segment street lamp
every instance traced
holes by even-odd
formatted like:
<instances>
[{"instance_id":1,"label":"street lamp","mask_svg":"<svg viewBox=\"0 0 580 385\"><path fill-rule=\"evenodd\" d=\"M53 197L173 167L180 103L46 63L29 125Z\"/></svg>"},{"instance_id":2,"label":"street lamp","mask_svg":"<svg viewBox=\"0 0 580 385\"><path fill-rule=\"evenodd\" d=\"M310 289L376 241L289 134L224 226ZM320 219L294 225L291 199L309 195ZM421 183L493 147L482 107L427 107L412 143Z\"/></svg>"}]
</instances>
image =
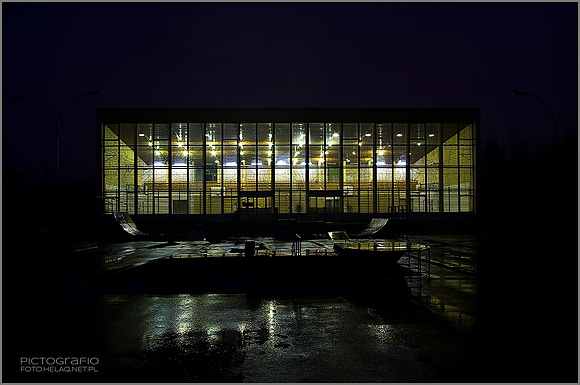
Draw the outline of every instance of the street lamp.
<instances>
[{"instance_id":1,"label":"street lamp","mask_svg":"<svg viewBox=\"0 0 580 385\"><path fill-rule=\"evenodd\" d=\"M58 185L59 156L59 129L61 120L64 112L71 103L75 100L81 97L86 96L95 96L99 95L98 89L93 91L89 92L78 95L68 101L64 107L61 111L57 119L49 107L45 103L38 99L33 97L27 96L17 95L13 95L13 99L17 100L28 99L35 101L42 105L50 114L54 124L55 128L56 139L55 146L55 185Z\"/></svg>"},{"instance_id":2,"label":"street lamp","mask_svg":"<svg viewBox=\"0 0 580 385\"><path fill-rule=\"evenodd\" d=\"M554 128L554 145L558 144L557 143L557 128L560 117L562 113L566 106L576 99L578 97L574 97L566 102L561 108L556 117L554 115L552 111L548 106L542 99L535 95L528 92L513 90L512 93L513 96L524 95L530 96L534 98L540 102L546 109L550 115Z\"/></svg>"}]
</instances>

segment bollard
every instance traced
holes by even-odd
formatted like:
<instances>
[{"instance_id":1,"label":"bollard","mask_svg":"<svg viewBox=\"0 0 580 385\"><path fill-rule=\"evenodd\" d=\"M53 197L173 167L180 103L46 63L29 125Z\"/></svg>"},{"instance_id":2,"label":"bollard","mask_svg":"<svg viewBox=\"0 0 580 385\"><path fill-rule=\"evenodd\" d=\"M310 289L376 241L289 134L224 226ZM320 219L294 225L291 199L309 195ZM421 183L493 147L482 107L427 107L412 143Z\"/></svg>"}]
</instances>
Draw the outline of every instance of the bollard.
<instances>
[{"instance_id":1,"label":"bollard","mask_svg":"<svg viewBox=\"0 0 580 385\"><path fill-rule=\"evenodd\" d=\"M245 257L250 257L248 258L254 257L255 253L255 241L251 240L249 240L245 242L245 247L244 251L245 253Z\"/></svg>"}]
</instances>

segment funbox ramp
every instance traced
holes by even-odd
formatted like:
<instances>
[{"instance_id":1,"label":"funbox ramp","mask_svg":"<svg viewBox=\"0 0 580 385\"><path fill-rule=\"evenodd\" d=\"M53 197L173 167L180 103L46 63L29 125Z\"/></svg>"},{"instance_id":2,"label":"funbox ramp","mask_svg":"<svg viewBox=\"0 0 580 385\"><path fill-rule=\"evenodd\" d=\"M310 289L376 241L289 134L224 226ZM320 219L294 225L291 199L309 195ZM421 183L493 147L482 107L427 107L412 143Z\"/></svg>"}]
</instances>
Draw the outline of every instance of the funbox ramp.
<instances>
[{"instance_id":1,"label":"funbox ramp","mask_svg":"<svg viewBox=\"0 0 580 385\"><path fill-rule=\"evenodd\" d=\"M115 218L119 224L123 229L125 231L130 234L135 236L139 236L148 235L148 234L139 230L134 222L130 216L128 212L115 212L114 215Z\"/></svg>"}]
</instances>

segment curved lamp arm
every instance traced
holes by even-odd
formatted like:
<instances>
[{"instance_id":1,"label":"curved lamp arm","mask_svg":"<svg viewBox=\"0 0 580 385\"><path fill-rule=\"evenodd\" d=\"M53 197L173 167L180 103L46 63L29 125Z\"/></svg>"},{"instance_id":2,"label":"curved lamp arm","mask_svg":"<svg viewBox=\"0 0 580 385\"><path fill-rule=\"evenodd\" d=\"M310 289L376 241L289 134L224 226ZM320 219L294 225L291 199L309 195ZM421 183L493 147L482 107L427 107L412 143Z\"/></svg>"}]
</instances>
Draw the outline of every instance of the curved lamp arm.
<instances>
[{"instance_id":1,"label":"curved lamp arm","mask_svg":"<svg viewBox=\"0 0 580 385\"><path fill-rule=\"evenodd\" d=\"M18 100L29 99L37 102L43 106L49 113L53 121L54 125L58 128L60 124L63 115L65 111L72 102L77 99L84 96L97 96L100 92L97 90L85 93L76 96L68 101L67 103L61 111L57 120L54 114L50 108L46 104L40 100L36 98L28 96L17 95L13 95L13 99Z\"/></svg>"},{"instance_id":2,"label":"curved lamp arm","mask_svg":"<svg viewBox=\"0 0 580 385\"><path fill-rule=\"evenodd\" d=\"M512 95L516 96L521 95L525 95L530 96L534 98L540 102L546 109L550 115L554 128L554 140L557 144L557 128L560 117L566 106L567 106L573 101L577 99L577 97L574 97L566 102L561 108L556 117L555 118L553 113L549 107L542 99L535 95L528 92L513 90Z\"/></svg>"},{"instance_id":3,"label":"curved lamp arm","mask_svg":"<svg viewBox=\"0 0 580 385\"><path fill-rule=\"evenodd\" d=\"M535 95L527 92L515 90L513 90L512 93L513 96L524 95L530 96L534 98L543 104L543 105L546 109L550 115L554 127L556 127L557 123L557 121L554 116L550 108L549 107L542 99Z\"/></svg>"},{"instance_id":4,"label":"curved lamp arm","mask_svg":"<svg viewBox=\"0 0 580 385\"><path fill-rule=\"evenodd\" d=\"M22 100L27 99L35 101L42 105L49 113L52 119L55 126L55 127L59 127L58 126L60 119L57 121L52 111L45 103L38 99L33 97L27 96L17 95L13 95L13 99L18 100ZM61 115L62 117L62 112Z\"/></svg>"},{"instance_id":5,"label":"curved lamp arm","mask_svg":"<svg viewBox=\"0 0 580 385\"><path fill-rule=\"evenodd\" d=\"M55 128L56 139L55 142L56 147L55 148L55 184L58 184L59 158L59 128L62 117L65 111L70 104L75 100L81 97L86 96L96 96L100 94L98 90L93 91L84 93L76 96L69 100L61 111L57 119L52 111L45 103L38 99L33 97L27 96L17 95L13 95L13 99L18 100L27 99L35 101L42 105L49 113L53 121Z\"/></svg>"},{"instance_id":6,"label":"curved lamp arm","mask_svg":"<svg viewBox=\"0 0 580 385\"><path fill-rule=\"evenodd\" d=\"M570 104L572 102L578 98L576 97L574 97L568 101L563 105L558 114L556 118L555 124L557 125L559 121L561 115L566 106Z\"/></svg>"},{"instance_id":7,"label":"curved lamp arm","mask_svg":"<svg viewBox=\"0 0 580 385\"><path fill-rule=\"evenodd\" d=\"M60 123L62 116L64 112L71 103L75 100L81 97L86 96L95 96L99 95L100 92L98 90L94 90L94 91L89 92L78 95L73 98L67 102L67 103L64 107L59 115L58 122L57 120L57 125L60 125Z\"/></svg>"}]
</instances>

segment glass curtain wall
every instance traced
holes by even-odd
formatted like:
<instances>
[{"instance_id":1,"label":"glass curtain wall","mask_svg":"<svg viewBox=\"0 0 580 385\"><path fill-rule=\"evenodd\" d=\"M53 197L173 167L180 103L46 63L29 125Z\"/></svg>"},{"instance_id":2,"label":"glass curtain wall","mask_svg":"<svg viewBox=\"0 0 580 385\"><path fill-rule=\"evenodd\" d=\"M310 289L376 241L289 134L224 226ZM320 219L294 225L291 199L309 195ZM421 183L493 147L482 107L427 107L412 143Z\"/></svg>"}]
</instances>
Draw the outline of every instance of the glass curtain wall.
<instances>
[{"instance_id":1,"label":"glass curtain wall","mask_svg":"<svg viewBox=\"0 0 580 385\"><path fill-rule=\"evenodd\" d=\"M277 210L281 214L384 214L400 211L423 212L473 212L475 203L475 124L435 122L413 123L398 122L376 123L307 122L233 123L183 121L172 123L101 123L102 180L105 213L124 211L135 214L232 214L240 210Z\"/></svg>"}]
</instances>

